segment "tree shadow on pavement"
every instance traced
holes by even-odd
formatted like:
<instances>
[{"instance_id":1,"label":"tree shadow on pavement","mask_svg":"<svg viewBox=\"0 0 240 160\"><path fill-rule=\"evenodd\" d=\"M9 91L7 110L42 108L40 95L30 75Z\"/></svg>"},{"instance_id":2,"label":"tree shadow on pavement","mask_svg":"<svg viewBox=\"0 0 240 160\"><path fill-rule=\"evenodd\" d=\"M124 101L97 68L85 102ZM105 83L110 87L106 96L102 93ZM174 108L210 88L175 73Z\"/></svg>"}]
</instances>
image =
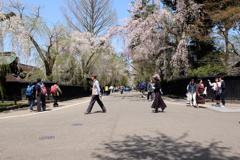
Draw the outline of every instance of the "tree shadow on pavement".
<instances>
[{"instance_id":1,"label":"tree shadow on pavement","mask_svg":"<svg viewBox=\"0 0 240 160\"><path fill-rule=\"evenodd\" d=\"M223 147L221 145L222 142L218 141L212 141L205 145L195 141L189 141L183 140L189 135L185 134L179 138L175 139L161 133L157 133L157 136L153 137L149 136L136 136L138 135L130 136L126 136L123 141L113 141L109 143L102 144L104 148L99 148L93 155L94 159L107 160L128 160L132 159L137 160L193 160L233 160L240 159L240 157L237 153L237 156L230 156L225 154L231 152L231 148Z\"/></svg>"}]
</instances>

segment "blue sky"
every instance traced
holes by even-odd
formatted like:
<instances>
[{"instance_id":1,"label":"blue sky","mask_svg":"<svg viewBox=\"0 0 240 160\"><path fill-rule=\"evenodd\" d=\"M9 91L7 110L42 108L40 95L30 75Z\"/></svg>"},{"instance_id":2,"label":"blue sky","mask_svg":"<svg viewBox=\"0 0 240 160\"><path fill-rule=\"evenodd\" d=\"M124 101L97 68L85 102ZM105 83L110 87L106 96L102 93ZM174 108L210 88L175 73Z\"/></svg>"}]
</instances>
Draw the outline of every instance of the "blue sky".
<instances>
[{"instance_id":1,"label":"blue sky","mask_svg":"<svg viewBox=\"0 0 240 160\"><path fill-rule=\"evenodd\" d=\"M40 13L42 17L44 17L48 25L52 25L58 22L63 23L65 23L64 18L62 12L62 8L66 7L65 6L65 0L18 0L22 3L26 3L32 6L40 6L41 8ZM113 10L114 8L117 12L118 24L121 24L121 19L127 18L130 16L128 10L130 9L131 1L134 1L132 0L112 0L113 4ZM115 51L118 53L122 52L124 47L123 44L119 43L115 38L113 41L114 48L115 46Z\"/></svg>"},{"instance_id":2,"label":"blue sky","mask_svg":"<svg viewBox=\"0 0 240 160\"><path fill-rule=\"evenodd\" d=\"M17 0L20 1L22 3L26 3L30 5L31 6L40 6L41 8L40 12L41 16L45 18L45 20L50 26L58 22L59 22L63 24L65 23L64 18L62 13L62 9L65 5L65 0ZM128 10L130 9L130 5L132 0L113 0L113 10L114 8L117 12L118 20L119 21L124 18L126 18L130 16ZM121 53L124 49L124 48L123 44L119 43L116 39L113 39L112 43L115 48L115 50L117 53ZM11 45L9 46L6 45L5 47L5 51L10 51L11 49ZM8 44L7 41L6 44ZM22 61L25 62L25 60Z\"/></svg>"},{"instance_id":3,"label":"blue sky","mask_svg":"<svg viewBox=\"0 0 240 160\"><path fill-rule=\"evenodd\" d=\"M64 22L64 17L63 19L61 8L65 6L65 0L18 0L23 3L28 3L33 5L34 6L40 6L42 7L41 12L41 16L45 17L47 21L49 24L59 22ZM130 5L130 4L132 0L113 0L113 8L116 9L118 16L118 20L128 17L129 17L129 14L127 10L129 9Z\"/></svg>"}]
</instances>

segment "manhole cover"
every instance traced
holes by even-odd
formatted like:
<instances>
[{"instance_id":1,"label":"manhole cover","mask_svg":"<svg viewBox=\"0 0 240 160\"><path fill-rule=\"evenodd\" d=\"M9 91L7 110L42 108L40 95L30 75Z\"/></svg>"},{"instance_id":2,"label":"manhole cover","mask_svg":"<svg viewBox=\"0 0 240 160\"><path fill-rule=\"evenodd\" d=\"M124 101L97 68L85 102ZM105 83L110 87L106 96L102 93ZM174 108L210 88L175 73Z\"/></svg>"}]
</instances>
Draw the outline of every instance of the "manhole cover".
<instances>
[{"instance_id":1,"label":"manhole cover","mask_svg":"<svg viewBox=\"0 0 240 160\"><path fill-rule=\"evenodd\" d=\"M54 139L56 137L54 136L45 136L38 139L41 140L45 140Z\"/></svg>"},{"instance_id":2,"label":"manhole cover","mask_svg":"<svg viewBox=\"0 0 240 160\"><path fill-rule=\"evenodd\" d=\"M80 123L78 124L72 124L72 126L79 126L84 125Z\"/></svg>"}]
</instances>

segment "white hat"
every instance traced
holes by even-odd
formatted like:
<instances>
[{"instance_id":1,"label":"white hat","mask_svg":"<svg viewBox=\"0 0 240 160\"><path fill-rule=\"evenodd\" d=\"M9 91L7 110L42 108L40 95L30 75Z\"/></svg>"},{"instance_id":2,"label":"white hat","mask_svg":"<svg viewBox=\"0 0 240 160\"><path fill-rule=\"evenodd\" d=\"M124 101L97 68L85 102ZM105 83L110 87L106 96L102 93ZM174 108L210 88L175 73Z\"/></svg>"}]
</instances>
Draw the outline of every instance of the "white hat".
<instances>
[{"instance_id":1,"label":"white hat","mask_svg":"<svg viewBox=\"0 0 240 160\"><path fill-rule=\"evenodd\" d=\"M160 78L159 74L155 74L153 77L153 78L157 79L161 79Z\"/></svg>"}]
</instances>

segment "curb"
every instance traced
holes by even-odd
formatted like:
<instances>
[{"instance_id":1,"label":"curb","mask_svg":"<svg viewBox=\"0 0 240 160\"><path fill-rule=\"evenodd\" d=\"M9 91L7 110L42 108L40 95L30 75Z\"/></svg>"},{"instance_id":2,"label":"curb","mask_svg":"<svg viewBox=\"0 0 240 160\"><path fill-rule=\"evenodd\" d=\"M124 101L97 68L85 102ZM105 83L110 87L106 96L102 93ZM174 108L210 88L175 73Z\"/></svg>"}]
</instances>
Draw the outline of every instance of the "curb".
<instances>
[{"instance_id":1,"label":"curb","mask_svg":"<svg viewBox=\"0 0 240 160\"><path fill-rule=\"evenodd\" d=\"M15 105L3 107L0 108L0 112L2 112L10 110L16 110L16 109L29 107L29 104L22 104L20 105ZM51 103L54 101L52 100L46 100L46 105L47 103ZM33 104L36 105L36 103Z\"/></svg>"}]
</instances>

